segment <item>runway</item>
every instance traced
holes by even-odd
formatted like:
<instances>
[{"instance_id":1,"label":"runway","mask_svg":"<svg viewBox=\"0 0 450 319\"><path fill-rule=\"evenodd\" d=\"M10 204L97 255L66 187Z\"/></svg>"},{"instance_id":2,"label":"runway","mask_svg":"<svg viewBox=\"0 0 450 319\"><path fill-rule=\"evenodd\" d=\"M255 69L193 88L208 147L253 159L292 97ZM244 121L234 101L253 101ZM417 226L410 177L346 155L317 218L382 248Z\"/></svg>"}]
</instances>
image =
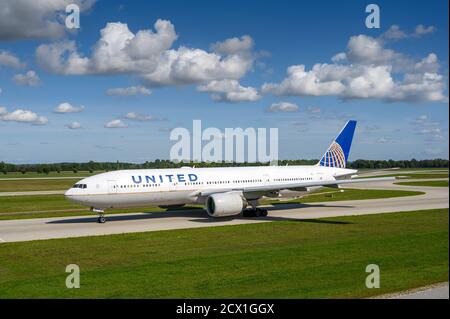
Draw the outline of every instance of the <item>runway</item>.
<instances>
[{"instance_id":1,"label":"runway","mask_svg":"<svg viewBox=\"0 0 450 319\"><path fill-rule=\"evenodd\" d=\"M241 216L233 218L218 219L210 218L202 209L153 213L140 213L107 215L107 222L103 224L96 224L96 216L62 217L26 219L0 221L0 242L14 242L47 239L89 236L152 231L192 228L255 223L299 219L309 219L382 213L441 208L449 208L448 187L422 187L395 185L390 182L383 183L367 183L351 186L357 188L421 190L427 193L423 195L371 200L343 201L303 204L287 204L281 203L273 207L268 207L270 216L259 218L246 218Z\"/></svg>"}]
</instances>

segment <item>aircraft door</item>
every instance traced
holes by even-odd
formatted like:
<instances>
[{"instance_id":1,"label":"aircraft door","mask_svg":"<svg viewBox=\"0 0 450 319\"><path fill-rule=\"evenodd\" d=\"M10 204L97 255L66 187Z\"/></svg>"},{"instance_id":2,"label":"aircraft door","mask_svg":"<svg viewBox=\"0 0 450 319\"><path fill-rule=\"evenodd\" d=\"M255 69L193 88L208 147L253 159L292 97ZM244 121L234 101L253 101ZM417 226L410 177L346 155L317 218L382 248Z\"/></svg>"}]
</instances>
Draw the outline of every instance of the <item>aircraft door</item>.
<instances>
[{"instance_id":1,"label":"aircraft door","mask_svg":"<svg viewBox=\"0 0 450 319\"><path fill-rule=\"evenodd\" d=\"M108 187L108 193L111 194L116 194L118 190L117 182L114 180L109 180L107 181Z\"/></svg>"}]
</instances>

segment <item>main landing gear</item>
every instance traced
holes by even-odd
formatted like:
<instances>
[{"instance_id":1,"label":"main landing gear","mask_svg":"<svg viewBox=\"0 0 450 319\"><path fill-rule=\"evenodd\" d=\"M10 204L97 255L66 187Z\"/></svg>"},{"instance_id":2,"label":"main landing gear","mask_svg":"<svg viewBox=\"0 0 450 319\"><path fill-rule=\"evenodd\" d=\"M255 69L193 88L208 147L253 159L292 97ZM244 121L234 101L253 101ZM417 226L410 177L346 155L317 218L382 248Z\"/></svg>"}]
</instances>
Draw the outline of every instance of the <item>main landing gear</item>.
<instances>
[{"instance_id":1,"label":"main landing gear","mask_svg":"<svg viewBox=\"0 0 450 319\"><path fill-rule=\"evenodd\" d=\"M256 202L250 202L250 205L253 207L250 209L244 209L243 212L243 216L246 217L265 217L268 215L268 211L265 209L256 207Z\"/></svg>"},{"instance_id":2,"label":"main landing gear","mask_svg":"<svg viewBox=\"0 0 450 319\"><path fill-rule=\"evenodd\" d=\"M106 222L106 219L104 214L104 210L101 209L91 208L91 212L92 211L98 214L97 223L101 223L102 224Z\"/></svg>"}]
</instances>

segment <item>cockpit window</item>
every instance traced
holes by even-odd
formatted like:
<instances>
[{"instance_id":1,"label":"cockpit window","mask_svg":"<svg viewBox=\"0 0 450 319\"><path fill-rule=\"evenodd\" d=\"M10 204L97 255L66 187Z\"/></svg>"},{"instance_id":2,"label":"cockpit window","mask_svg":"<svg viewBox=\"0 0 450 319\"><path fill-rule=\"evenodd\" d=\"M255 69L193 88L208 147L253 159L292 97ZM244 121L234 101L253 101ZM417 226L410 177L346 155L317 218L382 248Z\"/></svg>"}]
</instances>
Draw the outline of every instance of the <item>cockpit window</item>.
<instances>
[{"instance_id":1,"label":"cockpit window","mask_svg":"<svg viewBox=\"0 0 450 319\"><path fill-rule=\"evenodd\" d=\"M71 187L73 188L80 188L85 189L87 188L87 184L76 184Z\"/></svg>"}]
</instances>

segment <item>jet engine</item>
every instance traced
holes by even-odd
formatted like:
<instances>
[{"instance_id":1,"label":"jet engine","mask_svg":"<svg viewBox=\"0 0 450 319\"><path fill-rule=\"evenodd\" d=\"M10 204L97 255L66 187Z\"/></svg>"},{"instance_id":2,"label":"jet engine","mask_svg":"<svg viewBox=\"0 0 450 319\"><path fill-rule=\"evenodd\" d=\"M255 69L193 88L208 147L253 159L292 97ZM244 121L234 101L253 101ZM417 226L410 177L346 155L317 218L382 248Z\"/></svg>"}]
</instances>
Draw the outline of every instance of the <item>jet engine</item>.
<instances>
[{"instance_id":1,"label":"jet engine","mask_svg":"<svg viewBox=\"0 0 450 319\"><path fill-rule=\"evenodd\" d=\"M206 209L209 216L214 217L219 217L232 216L240 214L247 205L246 201L239 192L230 192L226 193L221 193L213 194L207 197L206 202Z\"/></svg>"}]
</instances>

